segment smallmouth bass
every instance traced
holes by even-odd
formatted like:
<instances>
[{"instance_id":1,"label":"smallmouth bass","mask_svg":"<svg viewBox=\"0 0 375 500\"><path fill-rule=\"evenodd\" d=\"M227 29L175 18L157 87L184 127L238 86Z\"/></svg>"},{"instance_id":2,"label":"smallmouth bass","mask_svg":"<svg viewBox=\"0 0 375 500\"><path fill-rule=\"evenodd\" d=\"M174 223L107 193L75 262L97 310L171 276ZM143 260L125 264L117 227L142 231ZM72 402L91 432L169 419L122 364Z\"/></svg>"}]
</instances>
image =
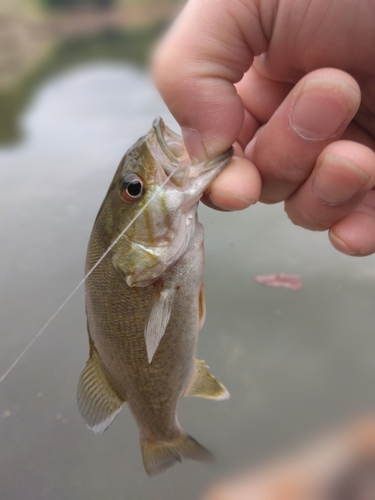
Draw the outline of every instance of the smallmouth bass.
<instances>
[{"instance_id":1,"label":"smallmouth bass","mask_svg":"<svg viewBox=\"0 0 375 500\"><path fill-rule=\"evenodd\" d=\"M150 203L86 280L86 306L90 351L90 355L79 381L77 395L79 410L88 428L97 433L103 432L112 422L126 401L138 425L144 466L150 476L162 473L183 458L201 461L209 460L211 456L207 450L181 429L177 419L176 410L178 399L183 396L196 396L214 399L227 399L230 393L207 370L203 362L196 359L198 333L203 324L205 315L203 280L204 265L203 228L197 219L197 206L204 190L233 156L232 149L207 162L192 164L180 136L174 133L158 117L149 132L131 147L122 159L96 218L88 246L86 269L87 273L146 203Z\"/></svg>"}]
</instances>

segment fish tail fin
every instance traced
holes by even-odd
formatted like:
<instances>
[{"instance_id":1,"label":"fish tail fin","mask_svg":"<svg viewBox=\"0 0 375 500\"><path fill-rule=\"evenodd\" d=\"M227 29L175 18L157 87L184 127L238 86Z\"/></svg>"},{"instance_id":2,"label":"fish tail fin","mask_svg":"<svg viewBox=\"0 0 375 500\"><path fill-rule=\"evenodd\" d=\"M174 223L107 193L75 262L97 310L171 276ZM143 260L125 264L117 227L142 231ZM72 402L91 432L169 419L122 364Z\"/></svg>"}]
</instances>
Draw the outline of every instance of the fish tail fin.
<instances>
[{"instance_id":1,"label":"fish tail fin","mask_svg":"<svg viewBox=\"0 0 375 500\"><path fill-rule=\"evenodd\" d=\"M141 446L144 466L147 473L150 477L163 473L177 463L182 461L182 459L187 459L199 461L212 461L213 458L210 452L189 435L181 431L180 435L173 439L168 441L155 441L141 438Z\"/></svg>"}]
</instances>

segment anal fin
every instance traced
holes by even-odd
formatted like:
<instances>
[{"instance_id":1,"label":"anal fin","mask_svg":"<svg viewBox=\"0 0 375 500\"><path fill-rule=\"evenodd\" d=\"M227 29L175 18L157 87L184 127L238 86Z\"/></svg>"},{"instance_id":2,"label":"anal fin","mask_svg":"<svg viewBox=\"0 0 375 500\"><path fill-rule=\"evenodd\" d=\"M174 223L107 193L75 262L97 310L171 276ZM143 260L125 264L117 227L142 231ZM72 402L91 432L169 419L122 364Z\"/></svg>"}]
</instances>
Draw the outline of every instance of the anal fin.
<instances>
[{"instance_id":1,"label":"anal fin","mask_svg":"<svg viewBox=\"0 0 375 500\"><path fill-rule=\"evenodd\" d=\"M219 400L229 399L230 395L228 391L206 368L208 368L203 361L197 360L195 373L192 378L183 396L193 396Z\"/></svg>"},{"instance_id":2,"label":"anal fin","mask_svg":"<svg viewBox=\"0 0 375 500\"><path fill-rule=\"evenodd\" d=\"M112 422L121 409L124 400L120 398L112 387L108 379L103 365L93 343L92 342L90 350L90 356L80 377L77 390L77 402L79 410L88 428L96 433L102 433Z\"/></svg>"}]
</instances>

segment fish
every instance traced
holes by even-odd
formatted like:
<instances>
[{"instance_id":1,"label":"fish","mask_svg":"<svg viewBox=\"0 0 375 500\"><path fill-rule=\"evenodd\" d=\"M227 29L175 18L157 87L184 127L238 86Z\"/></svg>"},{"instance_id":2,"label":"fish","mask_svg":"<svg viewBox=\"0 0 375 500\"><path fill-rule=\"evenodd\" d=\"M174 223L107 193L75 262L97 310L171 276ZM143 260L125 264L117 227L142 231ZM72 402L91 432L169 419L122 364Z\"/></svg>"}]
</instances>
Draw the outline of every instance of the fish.
<instances>
[{"instance_id":1,"label":"fish","mask_svg":"<svg viewBox=\"0 0 375 500\"><path fill-rule=\"evenodd\" d=\"M210 452L182 429L178 421L176 410L179 397L195 396L217 400L227 399L230 393L208 370L204 362L196 359L198 334L205 320L203 227L197 220L197 207L203 192L233 156L233 148L201 164L190 159L181 137L166 126L161 118L157 118L149 132L138 140L127 152L120 163L97 215L89 241L86 262L86 273L92 270L86 280L86 309L89 340L89 358L80 377L77 392L78 409L88 428L96 433L102 433L112 422L126 401L138 427L144 468L149 476L159 475L183 459L207 461L212 459ZM107 250L107 255L94 267Z\"/></svg>"}]
</instances>

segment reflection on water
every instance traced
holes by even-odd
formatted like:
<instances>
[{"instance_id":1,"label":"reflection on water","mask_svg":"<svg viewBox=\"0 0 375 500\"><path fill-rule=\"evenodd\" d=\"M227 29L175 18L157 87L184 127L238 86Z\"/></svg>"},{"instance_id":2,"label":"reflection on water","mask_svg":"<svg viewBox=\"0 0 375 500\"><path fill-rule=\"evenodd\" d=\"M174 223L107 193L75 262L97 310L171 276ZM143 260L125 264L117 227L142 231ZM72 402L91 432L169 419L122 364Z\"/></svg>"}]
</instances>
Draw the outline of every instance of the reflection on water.
<instances>
[{"instance_id":1,"label":"reflection on water","mask_svg":"<svg viewBox=\"0 0 375 500\"><path fill-rule=\"evenodd\" d=\"M229 401L216 402L186 397L179 405L179 417L183 428L215 453L218 460L213 466L186 462L161 477L149 479L143 471L136 427L127 409L123 410L111 427L101 437L87 431L76 409L75 394L78 378L88 355L83 290L79 291L0 387L0 473L1 497L8 500L63 500L83 498L108 499L195 499L213 477L265 454L331 421L374 407L375 354L374 315L375 258L353 259L331 250L324 234L306 232L289 224L280 206L258 206L237 214L217 213L202 206L199 213L206 230L206 268L207 318L199 343L199 357L209 364L213 373L228 387L232 396ZM0 365L2 374L83 276L86 245L95 215L124 150L149 129L154 117L161 114L171 128L178 129L143 71L121 65L99 64L72 70L52 79L39 90L22 121L25 140L14 147L0 150L1 250L1 310ZM253 275L275 272L302 273L303 287L299 292L262 287L253 281Z\"/></svg>"}]
</instances>

